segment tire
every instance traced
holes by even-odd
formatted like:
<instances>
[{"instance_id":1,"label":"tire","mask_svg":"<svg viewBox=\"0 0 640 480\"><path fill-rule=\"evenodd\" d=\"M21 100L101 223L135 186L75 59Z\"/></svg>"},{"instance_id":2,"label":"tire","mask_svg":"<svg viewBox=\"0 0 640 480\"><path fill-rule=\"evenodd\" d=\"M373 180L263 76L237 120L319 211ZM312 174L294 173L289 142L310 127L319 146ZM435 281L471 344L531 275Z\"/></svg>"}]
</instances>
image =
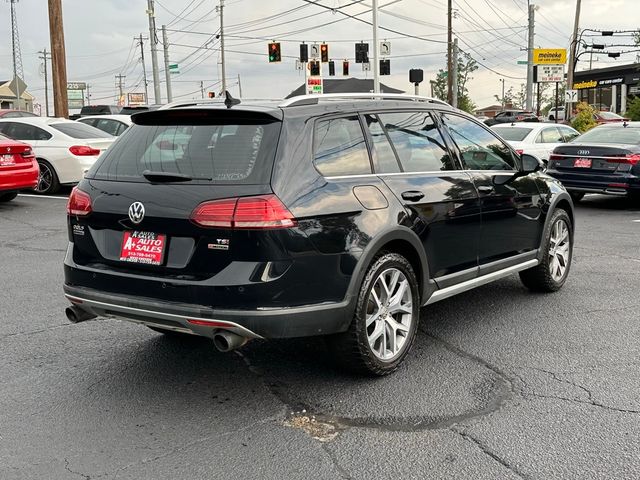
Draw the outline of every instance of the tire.
<instances>
[{"instance_id":1,"label":"tire","mask_svg":"<svg viewBox=\"0 0 640 480\"><path fill-rule=\"evenodd\" d=\"M576 203L580 202L583 198L585 194L581 192L570 192L570 195L574 203Z\"/></svg>"},{"instance_id":2,"label":"tire","mask_svg":"<svg viewBox=\"0 0 640 480\"><path fill-rule=\"evenodd\" d=\"M326 337L327 345L341 366L353 372L381 376L394 372L406 357L414 341L419 321L420 300L418 283L411 264L401 255L394 253L382 253L374 261L367 271L359 291L355 314L350 326L346 332ZM388 334L393 334L394 346L387 342ZM395 297L396 301L388 302ZM390 287L391 295L387 294Z\"/></svg>"},{"instance_id":3,"label":"tire","mask_svg":"<svg viewBox=\"0 0 640 480\"><path fill-rule=\"evenodd\" d=\"M54 168L52 167L50 163L42 159L37 159L40 170L40 174L38 184L34 189L34 192L41 194L51 194L55 193L59 190L60 186L59 180Z\"/></svg>"},{"instance_id":4,"label":"tire","mask_svg":"<svg viewBox=\"0 0 640 480\"><path fill-rule=\"evenodd\" d=\"M548 225L545 230L543 240L540 247L544 252L541 263L535 267L520 272L521 281L528 289L538 292L555 292L563 286L568 276L571 264L573 247L572 240L573 227L567 213L563 209L558 209L553 212ZM563 248L556 248L559 244Z\"/></svg>"},{"instance_id":5,"label":"tire","mask_svg":"<svg viewBox=\"0 0 640 480\"><path fill-rule=\"evenodd\" d=\"M8 193L0 194L0 203L8 202L11 201L17 197L18 193L19 192L10 192L12 193Z\"/></svg>"}]
</instances>

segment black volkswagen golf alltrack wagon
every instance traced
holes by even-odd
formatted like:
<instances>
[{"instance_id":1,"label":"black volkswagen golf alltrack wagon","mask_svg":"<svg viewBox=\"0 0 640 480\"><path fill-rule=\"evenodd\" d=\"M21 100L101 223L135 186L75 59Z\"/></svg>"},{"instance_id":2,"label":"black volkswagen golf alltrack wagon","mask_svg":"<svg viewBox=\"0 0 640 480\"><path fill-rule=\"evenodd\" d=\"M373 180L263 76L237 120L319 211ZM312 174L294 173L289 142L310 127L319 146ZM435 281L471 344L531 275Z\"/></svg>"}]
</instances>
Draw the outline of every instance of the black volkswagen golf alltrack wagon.
<instances>
[{"instance_id":1,"label":"black volkswagen golf alltrack wagon","mask_svg":"<svg viewBox=\"0 0 640 480\"><path fill-rule=\"evenodd\" d=\"M173 104L159 110L133 115L134 123L96 163L71 194L68 205L69 243L64 264L68 319L76 322L99 316L130 320L167 334L193 334L210 337L222 352L241 346L249 339L323 335L341 363L358 371L381 375L394 371L408 353L416 335L421 307L514 273L532 290L552 292L564 285L571 265L574 223L572 200L560 183L541 172L537 158L516 153L492 131L465 114L435 99L400 95L340 94L291 98L284 101L241 101L227 97L225 101Z\"/></svg>"}]
</instances>

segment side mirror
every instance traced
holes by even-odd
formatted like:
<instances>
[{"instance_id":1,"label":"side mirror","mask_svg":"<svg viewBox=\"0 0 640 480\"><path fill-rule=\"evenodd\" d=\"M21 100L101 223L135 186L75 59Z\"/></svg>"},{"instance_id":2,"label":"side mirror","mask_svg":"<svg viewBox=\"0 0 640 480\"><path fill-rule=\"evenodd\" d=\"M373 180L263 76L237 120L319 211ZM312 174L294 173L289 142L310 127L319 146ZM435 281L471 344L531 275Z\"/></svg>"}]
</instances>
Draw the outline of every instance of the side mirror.
<instances>
[{"instance_id":1,"label":"side mirror","mask_svg":"<svg viewBox=\"0 0 640 480\"><path fill-rule=\"evenodd\" d=\"M525 173L531 173L544 170L545 167L543 162L535 156L528 154L521 154L522 166L522 171Z\"/></svg>"}]
</instances>

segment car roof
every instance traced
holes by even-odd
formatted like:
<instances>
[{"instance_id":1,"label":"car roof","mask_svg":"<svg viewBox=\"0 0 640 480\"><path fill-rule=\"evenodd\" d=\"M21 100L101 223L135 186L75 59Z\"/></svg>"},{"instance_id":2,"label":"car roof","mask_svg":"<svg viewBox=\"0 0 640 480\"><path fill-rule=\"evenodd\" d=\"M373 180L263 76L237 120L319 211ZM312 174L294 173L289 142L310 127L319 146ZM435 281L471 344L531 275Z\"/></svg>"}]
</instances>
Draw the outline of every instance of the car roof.
<instances>
[{"instance_id":1,"label":"car roof","mask_svg":"<svg viewBox=\"0 0 640 480\"><path fill-rule=\"evenodd\" d=\"M104 115L90 115L82 117L77 120L78 121L89 119L111 119L120 121L127 124L131 124L131 116L124 114L108 114Z\"/></svg>"},{"instance_id":2,"label":"car roof","mask_svg":"<svg viewBox=\"0 0 640 480\"><path fill-rule=\"evenodd\" d=\"M632 121L624 122L620 121L620 122L605 123L597 126L593 128L603 129L606 128L640 128L640 121Z\"/></svg>"},{"instance_id":3,"label":"car roof","mask_svg":"<svg viewBox=\"0 0 640 480\"><path fill-rule=\"evenodd\" d=\"M61 117L17 117L13 118L0 118L0 122L14 122L30 124L39 126L43 126L55 124L60 123L76 123L71 120Z\"/></svg>"},{"instance_id":4,"label":"car roof","mask_svg":"<svg viewBox=\"0 0 640 480\"><path fill-rule=\"evenodd\" d=\"M511 123L503 123L494 125L491 127L497 129L502 128L517 127L530 129L535 131L545 129L543 128L554 126L560 126L567 127L573 129L571 126L562 124L557 124L549 122L513 122Z\"/></svg>"}]
</instances>

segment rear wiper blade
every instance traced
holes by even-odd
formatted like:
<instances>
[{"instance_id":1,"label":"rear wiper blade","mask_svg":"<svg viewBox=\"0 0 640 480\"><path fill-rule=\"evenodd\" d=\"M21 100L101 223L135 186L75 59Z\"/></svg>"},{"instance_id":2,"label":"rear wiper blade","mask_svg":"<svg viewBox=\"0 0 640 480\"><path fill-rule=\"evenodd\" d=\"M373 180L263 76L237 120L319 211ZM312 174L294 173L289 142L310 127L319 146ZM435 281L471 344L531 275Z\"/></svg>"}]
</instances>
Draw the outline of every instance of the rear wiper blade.
<instances>
[{"instance_id":1,"label":"rear wiper blade","mask_svg":"<svg viewBox=\"0 0 640 480\"><path fill-rule=\"evenodd\" d=\"M146 179L152 182L185 182L195 180L206 180L211 181L211 178L201 177L193 177L185 174L168 172L157 171L153 171L145 170L142 174Z\"/></svg>"}]
</instances>

